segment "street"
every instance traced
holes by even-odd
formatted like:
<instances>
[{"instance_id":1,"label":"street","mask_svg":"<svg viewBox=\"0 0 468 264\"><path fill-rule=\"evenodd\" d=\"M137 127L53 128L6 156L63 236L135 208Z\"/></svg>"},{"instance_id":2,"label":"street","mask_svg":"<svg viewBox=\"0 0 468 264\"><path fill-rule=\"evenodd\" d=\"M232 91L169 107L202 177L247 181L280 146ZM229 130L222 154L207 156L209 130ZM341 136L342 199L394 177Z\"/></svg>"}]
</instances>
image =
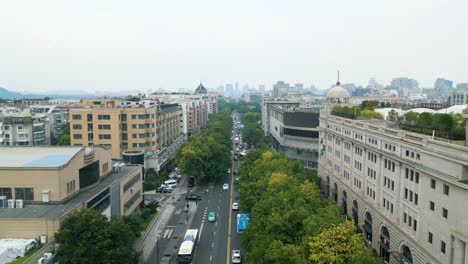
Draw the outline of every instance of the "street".
<instances>
[{"instance_id":1,"label":"street","mask_svg":"<svg viewBox=\"0 0 468 264\"><path fill-rule=\"evenodd\" d=\"M180 191L174 195L174 209L166 225L159 227L157 242L145 263L160 263L159 260L165 256L171 259L172 263L176 263L175 259L184 235L187 229L199 229L198 242L196 246L194 264L223 263L231 263L231 250L240 248L243 255L240 243L240 235L236 231L236 225L237 215L242 209L242 204L239 211L233 211L231 208L233 202L237 202L238 193L234 186L234 171L238 171L241 162L232 158L231 169L231 173L227 173L218 179L211 188L204 186L198 186L189 190L191 194L196 194L201 196L201 201L189 201L188 213L187 210L187 202L185 201L186 183L183 183L184 188L176 188ZM208 221L208 213L213 211L217 219L213 222ZM226 183L230 184L228 190L223 190L222 185ZM233 135L232 144L232 150L234 151L236 147ZM235 126L233 129L235 136L239 129Z\"/></svg>"}]
</instances>

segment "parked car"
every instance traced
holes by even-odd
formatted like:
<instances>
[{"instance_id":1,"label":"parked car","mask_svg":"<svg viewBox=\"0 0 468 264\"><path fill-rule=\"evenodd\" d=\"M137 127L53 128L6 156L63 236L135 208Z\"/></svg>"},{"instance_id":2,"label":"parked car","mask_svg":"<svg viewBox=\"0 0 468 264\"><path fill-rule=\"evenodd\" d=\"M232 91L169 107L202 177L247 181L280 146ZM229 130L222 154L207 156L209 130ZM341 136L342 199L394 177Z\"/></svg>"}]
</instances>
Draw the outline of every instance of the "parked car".
<instances>
[{"instance_id":1,"label":"parked car","mask_svg":"<svg viewBox=\"0 0 468 264\"><path fill-rule=\"evenodd\" d=\"M215 212L211 211L210 210L208 217L208 221L212 222L216 221L216 216Z\"/></svg>"},{"instance_id":2,"label":"parked car","mask_svg":"<svg viewBox=\"0 0 468 264\"><path fill-rule=\"evenodd\" d=\"M229 185L227 183L223 184L223 188L222 186L223 190L228 190L229 189Z\"/></svg>"},{"instance_id":3,"label":"parked car","mask_svg":"<svg viewBox=\"0 0 468 264\"><path fill-rule=\"evenodd\" d=\"M232 263L241 263L241 254L240 250L232 250Z\"/></svg>"},{"instance_id":4,"label":"parked car","mask_svg":"<svg viewBox=\"0 0 468 264\"><path fill-rule=\"evenodd\" d=\"M239 210L239 204L236 202L235 201L232 205L232 210L236 211Z\"/></svg>"}]
</instances>

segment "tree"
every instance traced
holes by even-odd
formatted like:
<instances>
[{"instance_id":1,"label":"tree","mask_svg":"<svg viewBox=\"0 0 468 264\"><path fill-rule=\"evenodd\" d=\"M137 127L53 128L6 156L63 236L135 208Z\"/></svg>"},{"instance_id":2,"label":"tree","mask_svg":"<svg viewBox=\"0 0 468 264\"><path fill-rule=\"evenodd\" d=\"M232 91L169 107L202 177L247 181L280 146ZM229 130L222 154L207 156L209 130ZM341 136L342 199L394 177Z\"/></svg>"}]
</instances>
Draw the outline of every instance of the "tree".
<instances>
[{"instance_id":1,"label":"tree","mask_svg":"<svg viewBox=\"0 0 468 264\"><path fill-rule=\"evenodd\" d=\"M65 146L69 146L70 144L70 125L68 124L66 125L65 125L61 135L58 140L57 145Z\"/></svg>"},{"instance_id":2,"label":"tree","mask_svg":"<svg viewBox=\"0 0 468 264\"><path fill-rule=\"evenodd\" d=\"M404 114L404 116L406 121L412 123L416 122L418 115L418 113L411 111Z\"/></svg>"},{"instance_id":3,"label":"tree","mask_svg":"<svg viewBox=\"0 0 468 264\"><path fill-rule=\"evenodd\" d=\"M345 221L345 222L322 232L318 236L312 237L309 243L310 251L309 260L313 263L330 263L343 264L348 263L349 260L364 254L364 247L361 235L357 233L353 221Z\"/></svg>"},{"instance_id":4,"label":"tree","mask_svg":"<svg viewBox=\"0 0 468 264\"><path fill-rule=\"evenodd\" d=\"M60 229L55 236L56 242L60 245L57 252L58 260L62 263L135 263L137 259L136 253L133 249L133 242L135 238L130 228L119 220L113 219L109 220L103 215L93 209L83 209L72 213L64 220Z\"/></svg>"},{"instance_id":5,"label":"tree","mask_svg":"<svg viewBox=\"0 0 468 264\"><path fill-rule=\"evenodd\" d=\"M387 120L393 122L397 122L399 117L397 112L393 109L389 111L387 118Z\"/></svg>"}]
</instances>

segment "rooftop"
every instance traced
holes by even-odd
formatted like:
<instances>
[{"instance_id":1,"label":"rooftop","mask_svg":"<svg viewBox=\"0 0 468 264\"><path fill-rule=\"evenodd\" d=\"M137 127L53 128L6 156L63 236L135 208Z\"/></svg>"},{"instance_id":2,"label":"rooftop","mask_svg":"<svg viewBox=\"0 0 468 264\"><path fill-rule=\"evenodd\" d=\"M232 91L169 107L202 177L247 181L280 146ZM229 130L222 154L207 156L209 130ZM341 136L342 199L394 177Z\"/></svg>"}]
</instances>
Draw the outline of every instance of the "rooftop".
<instances>
[{"instance_id":1,"label":"rooftop","mask_svg":"<svg viewBox=\"0 0 468 264\"><path fill-rule=\"evenodd\" d=\"M52 219L59 218L65 215L70 211L81 205L86 203L92 199L115 182L132 171L141 167L139 166L132 165L123 167L121 171L117 173L113 173L108 176L102 177L99 183L93 187L79 192L75 197L62 204L54 204L26 205L22 208L0 208L0 218L45 218Z\"/></svg>"},{"instance_id":2,"label":"rooftop","mask_svg":"<svg viewBox=\"0 0 468 264\"><path fill-rule=\"evenodd\" d=\"M80 151L85 147L81 147L68 146L66 147L0 147L0 168L16 168L20 167L29 168L41 168L60 167L66 164Z\"/></svg>"}]
</instances>

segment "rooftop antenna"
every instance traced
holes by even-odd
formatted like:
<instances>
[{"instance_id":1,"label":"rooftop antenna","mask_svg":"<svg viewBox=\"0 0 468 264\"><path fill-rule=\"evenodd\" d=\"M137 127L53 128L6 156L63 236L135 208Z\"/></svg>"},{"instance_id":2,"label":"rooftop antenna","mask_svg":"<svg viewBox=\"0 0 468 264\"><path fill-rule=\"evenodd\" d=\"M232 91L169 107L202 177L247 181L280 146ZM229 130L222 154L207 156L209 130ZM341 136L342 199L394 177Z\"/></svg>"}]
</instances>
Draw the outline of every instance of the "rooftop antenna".
<instances>
[{"instance_id":1,"label":"rooftop antenna","mask_svg":"<svg viewBox=\"0 0 468 264\"><path fill-rule=\"evenodd\" d=\"M339 86L340 86L340 83L339 78L340 80L339 75L339 70L338 72L338 76L336 85Z\"/></svg>"}]
</instances>

